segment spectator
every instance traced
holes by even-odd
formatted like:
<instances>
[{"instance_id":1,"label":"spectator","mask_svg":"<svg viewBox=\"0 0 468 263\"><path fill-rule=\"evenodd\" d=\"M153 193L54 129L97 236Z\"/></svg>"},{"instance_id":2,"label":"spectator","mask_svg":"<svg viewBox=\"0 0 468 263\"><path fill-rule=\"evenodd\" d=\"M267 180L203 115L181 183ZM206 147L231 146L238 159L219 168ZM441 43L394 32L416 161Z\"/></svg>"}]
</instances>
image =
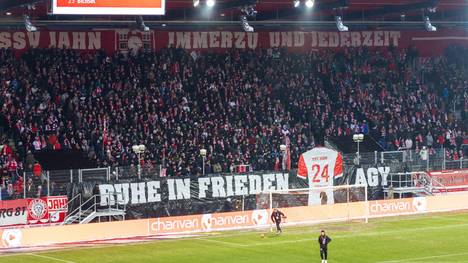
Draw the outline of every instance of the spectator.
<instances>
[{"instance_id":1,"label":"spectator","mask_svg":"<svg viewBox=\"0 0 468 263\"><path fill-rule=\"evenodd\" d=\"M8 161L6 165L7 166L7 170L12 179L16 179L17 171L18 167L18 163L17 163L15 158L11 155L8 157Z\"/></svg>"},{"instance_id":2,"label":"spectator","mask_svg":"<svg viewBox=\"0 0 468 263\"><path fill-rule=\"evenodd\" d=\"M424 162L426 162L428 159L428 152L426 147L424 145L419 154L420 155L420 159Z\"/></svg>"},{"instance_id":3,"label":"spectator","mask_svg":"<svg viewBox=\"0 0 468 263\"><path fill-rule=\"evenodd\" d=\"M411 138L409 137L407 137L405 141L405 149L410 150L413 148L413 142Z\"/></svg>"},{"instance_id":4,"label":"spectator","mask_svg":"<svg viewBox=\"0 0 468 263\"><path fill-rule=\"evenodd\" d=\"M42 171L41 165L37 162L36 161L33 167L33 175L40 178Z\"/></svg>"},{"instance_id":5,"label":"spectator","mask_svg":"<svg viewBox=\"0 0 468 263\"><path fill-rule=\"evenodd\" d=\"M430 131L429 131L426 136L426 145L430 148L432 148L434 140L432 135Z\"/></svg>"}]
</instances>

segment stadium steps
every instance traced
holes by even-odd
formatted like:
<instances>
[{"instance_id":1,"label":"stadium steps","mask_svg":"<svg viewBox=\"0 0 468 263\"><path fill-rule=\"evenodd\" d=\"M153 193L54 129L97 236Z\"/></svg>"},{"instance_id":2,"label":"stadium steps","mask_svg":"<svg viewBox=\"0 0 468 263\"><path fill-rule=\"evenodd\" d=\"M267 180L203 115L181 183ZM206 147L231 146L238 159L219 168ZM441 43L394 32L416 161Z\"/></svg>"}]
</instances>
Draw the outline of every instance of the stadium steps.
<instances>
[{"instance_id":1,"label":"stadium steps","mask_svg":"<svg viewBox=\"0 0 468 263\"><path fill-rule=\"evenodd\" d=\"M61 224L65 225L74 224L72 223L80 222L86 218L91 214L95 212L93 211L83 211L85 212L77 213L65 219L65 221Z\"/></svg>"},{"instance_id":2,"label":"stadium steps","mask_svg":"<svg viewBox=\"0 0 468 263\"><path fill-rule=\"evenodd\" d=\"M397 197L394 198L401 198L409 196L407 195L409 194L416 197L430 196L434 195L434 194L424 187L399 187L392 189L393 194ZM389 191L389 189L384 187L384 191L385 195L388 195Z\"/></svg>"},{"instance_id":3,"label":"stadium steps","mask_svg":"<svg viewBox=\"0 0 468 263\"><path fill-rule=\"evenodd\" d=\"M120 217L124 218L125 216L125 211L120 209L103 209L105 210L94 211L82 219L80 220L79 224L86 224L92 222L94 219L102 217Z\"/></svg>"},{"instance_id":4,"label":"stadium steps","mask_svg":"<svg viewBox=\"0 0 468 263\"><path fill-rule=\"evenodd\" d=\"M99 219L100 222L101 217L107 217L110 222L112 217L117 218L121 217L123 221L125 218L126 205L120 206L118 204L112 205L101 206L99 200L104 196L100 195L94 195L85 201L80 203L73 211L69 212L69 215L65 219L62 225L67 225L75 223L82 224L90 223L95 219ZM81 195L76 195L73 199L69 201L70 203L74 199L80 200ZM108 198L110 197L106 195Z\"/></svg>"},{"instance_id":5,"label":"stadium steps","mask_svg":"<svg viewBox=\"0 0 468 263\"><path fill-rule=\"evenodd\" d=\"M104 217L120 217L125 218L125 210L119 209L102 209L104 210L92 211L86 211L79 213L78 213L67 218L66 219L62 224L63 225L68 225L76 223L81 224L86 224L91 222L97 218Z\"/></svg>"}]
</instances>

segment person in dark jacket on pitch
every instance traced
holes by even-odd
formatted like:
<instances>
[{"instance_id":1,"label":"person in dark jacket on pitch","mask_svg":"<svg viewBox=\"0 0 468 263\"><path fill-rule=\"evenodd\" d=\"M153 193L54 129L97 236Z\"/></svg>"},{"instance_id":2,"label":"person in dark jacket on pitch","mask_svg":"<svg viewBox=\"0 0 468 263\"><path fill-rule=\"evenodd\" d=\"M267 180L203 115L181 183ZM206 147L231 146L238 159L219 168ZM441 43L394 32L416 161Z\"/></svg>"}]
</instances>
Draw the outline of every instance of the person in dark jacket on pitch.
<instances>
[{"instance_id":1,"label":"person in dark jacket on pitch","mask_svg":"<svg viewBox=\"0 0 468 263\"><path fill-rule=\"evenodd\" d=\"M327 263L328 251L328 244L332 241L330 237L327 236L324 230L322 230L320 235L318 239L318 242L320 246L320 255L322 260L321 263Z\"/></svg>"},{"instance_id":2,"label":"person in dark jacket on pitch","mask_svg":"<svg viewBox=\"0 0 468 263\"><path fill-rule=\"evenodd\" d=\"M281 223L282 219L286 219L287 218L282 212L275 208L274 207L272 214L271 213L271 218L272 222L276 224L277 231L276 234L281 234L282 232Z\"/></svg>"}]
</instances>

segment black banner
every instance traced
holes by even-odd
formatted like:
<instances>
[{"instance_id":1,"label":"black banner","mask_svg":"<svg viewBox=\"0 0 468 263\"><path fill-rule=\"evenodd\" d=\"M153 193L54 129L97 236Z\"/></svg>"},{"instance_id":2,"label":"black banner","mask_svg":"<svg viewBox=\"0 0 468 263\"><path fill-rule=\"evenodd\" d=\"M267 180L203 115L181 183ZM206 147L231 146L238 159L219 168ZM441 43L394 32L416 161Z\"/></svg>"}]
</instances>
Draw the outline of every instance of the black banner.
<instances>
[{"instance_id":1,"label":"black banner","mask_svg":"<svg viewBox=\"0 0 468 263\"><path fill-rule=\"evenodd\" d=\"M99 202L101 206L116 205L126 206L128 218L144 218L214 213L257 209L259 195L274 190L290 190L308 188L308 181L297 176L296 170L286 173L259 173L224 175L214 175L202 177L164 177L144 180L130 179L104 183L85 182L85 183L70 185L69 190L70 198L81 192L84 200L95 194L100 194ZM333 185L343 185L368 184L368 200L383 199L383 189L388 186L391 174L405 171L404 166L399 164L397 165L346 165L343 176L335 179Z\"/></svg>"}]
</instances>

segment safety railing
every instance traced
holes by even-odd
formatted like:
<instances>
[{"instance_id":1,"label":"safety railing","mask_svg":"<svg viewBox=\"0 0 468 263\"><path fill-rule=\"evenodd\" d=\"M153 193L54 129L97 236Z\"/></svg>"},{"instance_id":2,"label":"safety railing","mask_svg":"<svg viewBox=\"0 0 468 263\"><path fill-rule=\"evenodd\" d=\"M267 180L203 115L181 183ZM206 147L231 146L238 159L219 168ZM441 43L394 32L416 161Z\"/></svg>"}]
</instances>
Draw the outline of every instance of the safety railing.
<instances>
[{"instance_id":1,"label":"safety railing","mask_svg":"<svg viewBox=\"0 0 468 263\"><path fill-rule=\"evenodd\" d=\"M79 182L88 181L110 181L110 167L106 167L102 168L81 169L78 170L78 176Z\"/></svg>"},{"instance_id":2,"label":"safety railing","mask_svg":"<svg viewBox=\"0 0 468 263\"><path fill-rule=\"evenodd\" d=\"M50 221L57 216L57 215L63 211L63 209L70 209L68 208L73 206L71 205L76 201L74 200L79 200L81 207L81 199L82 195L79 193L72 198L73 199L67 200L69 201L54 212L49 215L49 224L51 224L54 222Z\"/></svg>"},{"instance_id":3,"label":"safety railing","mask_svg":"<svg viewBox=\"0 0 468 263\"><path fill-rule=\"evenodd\" d=\"M71 211L66 217L63 224L69 224L74 223L81 220L83 215L88 215L93 212L97 213L100 206L100 203L98 199L104 197L109 198L110 201L112 196L117 196L121 195L123 197L122 193L118 192L111 192L104 195L100 194L96 194L91 197L83 202L80 194L76 196L67 203L71 203L77 196L80 203L78 207ZM119 204L117 200L113 206L109 201L107 207L98 211L107 210L110 212L114 209L119 210L126 211L126 203L124 200L123 204ZM119 209L119 205L122 205L122 209Z\"/></svg>"},{"instance_id":4,"label":"safety railing","mask_svg":"<svg viewBox=\"0 0 468 263\"><path fill-rule=\"evenodd\" d=\"M448 193L448 188L441 183L430 176L425 172L401 172L397 173L391 173L388 178L389 186L387 187L392 187L395 192L402 193L406 192L411 193L422 191L427 194L431 195L435 193Z\"/></svg>"}]
</instances>

